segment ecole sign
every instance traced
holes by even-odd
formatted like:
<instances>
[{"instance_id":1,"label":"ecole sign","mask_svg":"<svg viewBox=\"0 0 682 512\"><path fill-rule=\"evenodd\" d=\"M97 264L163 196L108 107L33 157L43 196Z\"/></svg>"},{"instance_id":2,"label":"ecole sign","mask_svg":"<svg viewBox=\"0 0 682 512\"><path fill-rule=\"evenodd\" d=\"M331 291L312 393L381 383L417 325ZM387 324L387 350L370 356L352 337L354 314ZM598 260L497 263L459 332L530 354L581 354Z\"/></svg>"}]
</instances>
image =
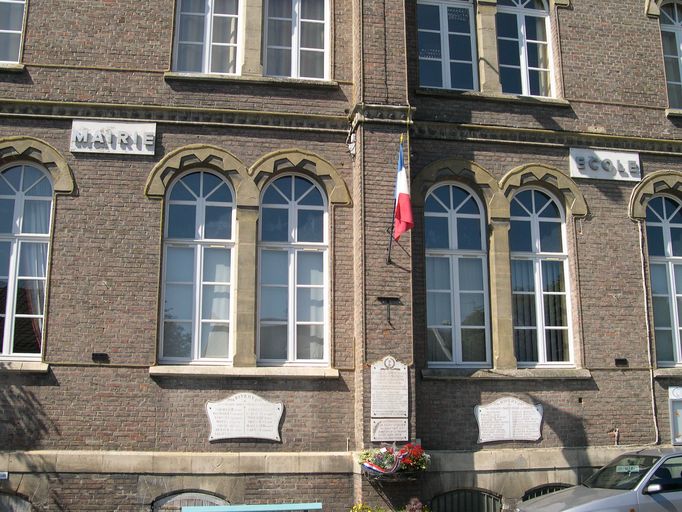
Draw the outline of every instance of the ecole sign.
<instances>
[{"instance_id":1,"label":"ecole sign","mask_svg":"<svg viewBox=\"0 0 682 512\"><path fill-rule=\"evenodd\" d=\"M156 123L116 122L73 120L70 147L70 152L146 155L154 155L156 139Z\"/></svg>"},{"instance_id":2,"label":"ecole sign","mask_svg":"<svg viewBox=\"0 0 682 512\"><path fill-rule=\"evenodd\" d=\"M641 169L639 153L618 152L585 148L570 148L570 176L576 178L583 178L628 181L641 181Z\"/></svg>"}]
</instances>

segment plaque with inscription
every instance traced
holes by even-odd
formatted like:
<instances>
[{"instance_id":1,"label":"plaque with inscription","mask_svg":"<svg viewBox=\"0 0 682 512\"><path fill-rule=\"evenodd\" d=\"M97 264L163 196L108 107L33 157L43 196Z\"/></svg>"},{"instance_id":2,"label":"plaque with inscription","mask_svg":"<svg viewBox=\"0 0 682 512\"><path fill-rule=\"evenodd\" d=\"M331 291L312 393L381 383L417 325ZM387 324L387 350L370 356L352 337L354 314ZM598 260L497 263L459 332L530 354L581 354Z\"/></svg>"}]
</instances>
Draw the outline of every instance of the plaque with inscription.
<instances>
[{"instance_id":1,"label":"plaque with inscription","mask_svg":"<svg viewBox=\"0 0 682 512\"><path fill-rule=\"evenodd\" d=\"M408 375L407 366L391 356L387 356L382 360L372 364L371 371L371 417L408 418Z\"/></svg>"},{"instance_id":2,"label":"plaque with inscription","mask_svg":"<svg viewBox=\"0 0 682 512\"><path fill-rule=\"evenodd\" d=\"M371 420L371 442L392 441L408 441L408 420L401 418L380 418Z\"/></svg>"},{"instance_id":3,"label":"plaque with inscription","mask_svg":"<svg viewBox=\"0 0 682 512\"><path fill-rule=\"evenodd\" d=\"M239 393L220 401L206 403L206 408L211 428L209 441L239 438L250 438L280 441L279 425L283 411L283 403L272 403L252 393Z\"/></svg>"},{"instance_id":4,"label":"plaque with inscription","mask_svg":"<svg viewBox=\"0 0 682 512\"><path fill-rule=\"evenodd\" d=\"M478 443L483 443L497 441L538 441L541 436L541 426L543 414L543 409L541 405L532 405L513 397L504 397L484 406L475 406L474 412L479 428L479 436Z\"/></svg>"}]
</instances>

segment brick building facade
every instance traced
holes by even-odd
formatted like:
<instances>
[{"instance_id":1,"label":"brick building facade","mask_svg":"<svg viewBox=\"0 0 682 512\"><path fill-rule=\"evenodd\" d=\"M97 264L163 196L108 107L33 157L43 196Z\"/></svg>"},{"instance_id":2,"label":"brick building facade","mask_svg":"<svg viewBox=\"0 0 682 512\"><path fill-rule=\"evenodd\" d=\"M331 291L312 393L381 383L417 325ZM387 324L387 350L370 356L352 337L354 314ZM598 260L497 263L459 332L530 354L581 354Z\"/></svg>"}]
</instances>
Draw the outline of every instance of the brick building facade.
<instances>
[{"instance_id":1,"label":"brick building facade","mask_svg":"<svg viewBox=\"0 0 682 512\"><path fill-rule=\"evenodd\" d=\"M675 273L682 263L682 191L682 2L654 0L156 0L150 1L0 0L0 473L0 510L177 510L180 504L322 502L325 510L342 511L359 502L401 509L414 494L438 511L452 510L463 492L508 508L532 489L575 483L625 448L672 444L669 390L682 385L682 315ZM371 445L371 365L389 355L409 365L409 439L419 439L433 460L424 477L402 484L369 482L360 472L356 453ZM279 441L242 438L210 441L206 404L244 392L284 405ZM481 443L474 408L508 396L543 408L540 440ZM415 227L394 244L387 263L399 135L404 134ZM617 155L582 161L589 178L571 175L570 153L588 147ZM118 153L106 135L97 135L96 121L114 127ZM141 133L153 122L153 139Z\"/></svg>"}]
</instances>

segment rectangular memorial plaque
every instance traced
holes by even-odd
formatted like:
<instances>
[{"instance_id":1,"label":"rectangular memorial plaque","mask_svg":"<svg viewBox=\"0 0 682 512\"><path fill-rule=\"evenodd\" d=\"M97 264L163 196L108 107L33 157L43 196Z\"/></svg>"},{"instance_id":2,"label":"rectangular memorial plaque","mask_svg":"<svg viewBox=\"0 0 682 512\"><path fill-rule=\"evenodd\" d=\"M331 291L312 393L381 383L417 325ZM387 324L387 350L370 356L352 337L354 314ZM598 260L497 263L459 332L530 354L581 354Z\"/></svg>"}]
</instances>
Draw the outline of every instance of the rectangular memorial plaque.
<instances>
[{"instance_id":1,"label":"rectangular memorial plaque","mask_svg":"<svg viewBox=\"0 0 682 512\"><path fill-rule=\"evenodd\" d=\"M382 360L373 364L371 368L371 417L379 417L408 418L408 377L407 366L388 355Z\"/></svg>"},{"instance_id":2,"label":"rectangular memorial plaque","mask_svg":"<svg viewBox=\"0 0 682 512\"><path fill-rule=\"evenodd\" d=\"M475 406L474 412L479 428L479 436L478 443L483 443L495 441L510 441L514 440L529 441L535 441L541 438L541 428L543 409L541 405L532 405L513 397L505 397L485 406Z\"/></svg>"},{"instance_id":3,"label":"rectangular memorial plaque","mask_svg":"<svg viewBox=\"0 0 682 512\"><path fill-rule=\"evenodd\" d=\"M409 441L408 430L408 420L400 418L380 418L380 419L371 419L371 442L392 441Z\"/></svg>"},{"instance_id":4,"label":"rectangular memorial plaque","mask_svg":"<svg viewBox=\"0 0 682 512\"><path fill-rule=\"evenodd\" d=\"M272 403L252 393L238 393L226 399L215 402L207 402L206 408L211 428L211 432L209 436L209 441L237 438L253 438L280 441L279 425L283 410L283 403Z\"/></svg>"}]
</instances>

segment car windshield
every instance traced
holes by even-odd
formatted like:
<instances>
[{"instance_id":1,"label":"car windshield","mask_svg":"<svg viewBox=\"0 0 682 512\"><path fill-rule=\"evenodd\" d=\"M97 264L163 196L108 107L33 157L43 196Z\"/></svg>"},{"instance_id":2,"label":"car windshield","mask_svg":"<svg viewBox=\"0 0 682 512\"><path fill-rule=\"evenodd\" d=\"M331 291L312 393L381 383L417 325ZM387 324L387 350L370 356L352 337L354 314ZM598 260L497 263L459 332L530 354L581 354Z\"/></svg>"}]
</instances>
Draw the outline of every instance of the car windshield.
<instances>
[{"instance_id":1,"label":"car windshield","mask_svg":"<svg viewBox=\"0 0 682 512\"><path fill-rule=\"evenodd\" d=\"M585 487L622 490L633 490L651 468L660 458L655 456L631 455L623 455L602 468L583 483Z\"/></svg>"}]
</instances>

